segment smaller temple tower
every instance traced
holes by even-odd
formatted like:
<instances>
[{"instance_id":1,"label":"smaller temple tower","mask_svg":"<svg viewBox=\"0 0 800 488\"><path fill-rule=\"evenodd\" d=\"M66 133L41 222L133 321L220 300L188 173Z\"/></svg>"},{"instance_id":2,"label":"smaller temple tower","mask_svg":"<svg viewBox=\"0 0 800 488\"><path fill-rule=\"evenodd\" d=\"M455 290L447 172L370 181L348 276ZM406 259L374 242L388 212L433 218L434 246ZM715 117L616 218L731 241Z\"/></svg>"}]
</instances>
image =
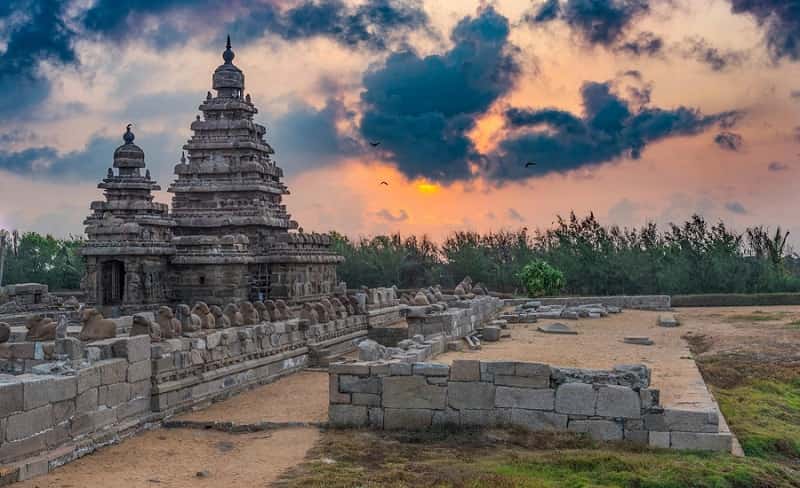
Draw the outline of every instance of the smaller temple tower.
<instances>
[{"instance_id":1,"label":"smaller temple tower","mask_svg":"<svg viewBox=\"0 0 800 488\"><path fill-rule=\"evenodd\" d=\"M107 176L97 187L104 190L105 200L91 202L91 213L84 222L88 239L81 251L86 261L86 273L82 285L87 297L87 303L106 309L107 313L121 312L127 309L140 310L149 304L154 306L170 300L170 294L167 288L169 259L176 252L172 242L172 229L174 222L169 216L168 206L153 201L152 191L160 189L146 168L144 151L134 143L135 137L129 124L123 138L124 144L115 150L113 158L113 168L109 168Z\"/></svg>"}]
</instances>

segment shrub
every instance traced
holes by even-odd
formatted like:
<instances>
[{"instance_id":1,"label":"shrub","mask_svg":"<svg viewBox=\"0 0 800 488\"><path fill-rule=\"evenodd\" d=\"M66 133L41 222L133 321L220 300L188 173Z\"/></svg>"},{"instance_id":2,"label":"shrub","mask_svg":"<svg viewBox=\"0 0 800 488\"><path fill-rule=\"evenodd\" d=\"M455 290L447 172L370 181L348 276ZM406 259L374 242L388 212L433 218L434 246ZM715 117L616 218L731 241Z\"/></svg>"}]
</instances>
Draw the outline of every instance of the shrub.
<instances>
[{"instance_id":1,"label":"shrub","mask_svg":"<svg viewBox=\"0 0 800 488\"><path fill-rule=\"evenodd\" d=\"M553 267L546 262L538 259L530 262L522 268L519 274L519 278L525 288L530 296L536 296L553 295L558 294L565 285L564 275L561 271Z\"/></svg>"}]
</instances>

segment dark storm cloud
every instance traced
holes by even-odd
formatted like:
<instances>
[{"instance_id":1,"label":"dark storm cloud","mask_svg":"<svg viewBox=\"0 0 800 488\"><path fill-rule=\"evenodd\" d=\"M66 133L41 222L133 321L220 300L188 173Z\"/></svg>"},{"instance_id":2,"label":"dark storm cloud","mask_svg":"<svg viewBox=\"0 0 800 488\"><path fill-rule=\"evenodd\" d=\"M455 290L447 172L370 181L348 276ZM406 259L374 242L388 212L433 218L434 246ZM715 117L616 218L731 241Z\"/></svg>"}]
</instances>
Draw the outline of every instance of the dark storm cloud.
<instances>
[{"instance_id":1,"label":"dark storm cloud","mask_svg":"<svg viewBox=\"0 0 800 488\"><path fill-rule=\"evenodd\" d=\"M525 15L524 20L530 23L540 23L547 22L557 19L563 20L572 30L576 32L589 44L596 45L611 46L621 39L624 34L630 27L635 19L644 15L650 10L650 0L562 0L558 2L549 1L533 12Z\"/></svg>"},{"instance_id":2,"label":"dark storm cloud","mask_svg":"<svg viewBox=\"0 0 800 488\"><path fill-rule=\"evenodd\" d=\"M6 0L0 8L0 25L4 25L6 40L5 50L0 55L0 93L14 95L0 97L0 118L24 111L46 99L50 91L50 84L38 71L41 62L46 61L58 64L70 64L76 62L76 57L72 43L73 32L68 28L63 19L65 2L58 0Z\"/></svg>"},{"instance_id":3,"label":"dark storm cloud","mask_svg":"<svg viewBox=\"0 0 800 488\"><path fill-rule=\"evenodd\" d=\"M736 201L732 201L725 204L725 208L729 211L736 214L743 215L748 213L746 209L740 202Z\"/></svg>"},{"instance_id":4,"label":"dark storm cloud","mask_svg":"<svg viewBox=\"0 0 800 488\"><path fill-rule=\"evenodd\" d=\"M717 134L714 138L714 142L721 148L725 150L737 152L742 148L744 142L743 138L740 134L728 131L724 131Z\"/></svg>"},{"instance_id":5,"label":"dark storm cloud","mask_svg":"<svg viewBox=\"0 0 800 488\"><path fill-rule=\"evenodd\" d=\"M647 56L652 57L660 54L664 47L664 42L662 38L651 32L642 32L630 39L622 41L615 47L615 51L633 56Z\"/></svg>"},{"instance_id":6,"label":"dark storm cloud","mask_svg":"<svg viewBox=\"0 0 800 488\"><path fill-rule=\"evenodd\" d=\"M737 14L744 14L752 16L765 31L766 41L771 57L776 61L785 58L796 61L800 59L800 1L796 0L731 0L732 11Z\"/></svg>"},{"instance_id":7,"label":"dark storm cloud","mask_svg":"<svg viewBox=\"0 0 800 488\"><path fill-rule=\"evenodd\" d=\"M710 45L708 41L699 37L685 39L679 50L684 57L707 65L714 71L722 71L731 66L740 66L747 59L748 54L742 51L728 50L721 49Z\"/></svg>"},{"instance_id":8,"label":"dark storm cloud","mask_svg":"<svg viewBox=\"0 0 800 488\"><path fill-rule=\"evenodd\" d=\"M119 137L109 138L97 135L93 136L84 149L61 154L55 148L48 146L33 147L19 151L0 151L0 170L34 178L35 179L63 182L72 181L94 182L102 179L113 162L113 152L122 142L122 130ZM175 154L175 148L179 147L179 141L173 136L162 134L149 134L141 138L137 136L136 142L145 151L147 164L154 176L163 180L170 175L179 155Z\"/></svg>"},{"instance_id":9,"label":"dark storm cloud","mask_svg":"<svg viewBox=\"0 0 800 488\"><path fill-rule=\"evenodd\" d=\"M290 104L289 109L284 115L275 119L274 123L268 125L267 139L275 142L276 160L289 172L297 172L306 169L328 165L340 161L344 158L358 154L361 150L358 142L346 135L340 134L336 127L337 121L352 120L353 114L347 111L340 100L327 100L326 106L318 109L298 100Z\"/></svg>"},{"instance_id":10,"label":"dark storm cloud","mask_svg":"<svg viewBox=\"0 0 800 488\"><path fill-rule=\"evenodd\" d=\"M161 47L184 42L194 35L198 25L217 31L219 37L229 33L239 42L246 42L264 35L276 35L287 40L297 40L315 37L328 37L343 45L351 47L362 46L372 49L385 49L389 40L401 39L408 31L428 27L428 19L419 0L369 0L357 6L350 6L341 0L306 0L283 9L276 1L252 2L220 2L209 0L100 0L84 14L83 25L87 31L118 42L140 38L144 26L149 27L148 37L150 42ZM220 18L233 20L226 24L218 22Z\"/></svg>"},{"instance_id":11,"label":"dark storm cloud","mask_svg":"<svg viewBox=\"0 0 800 488\"><path fill-rule=\"evenodd\" d=\"M664 109L644 106L637 108L614 92L611 82L585 82L581 90L584 112L581 117L559 109L508 109L505 114L507 125L512 132L499 146L496 152L488 156L489 176L499 181L504 181L553 172L563 172L624 157L638 158L648 144L671 137L699 134L716 124L730 125L741 114L734 112L705 115L694 109L683 107ZM538 163L532 168L524 168L526 160Z\"/></svg>"},{"instance_id":12,"label":"dark storm cloud","mask_svg":"<svg viewBox=\"0 0 800 488\"><path fill-rule=\"evenodd\" d=\"M370 71L363 78L365 90L361 96L364 107L360 130L365 139L379 141L388 158L408 177L425 177L446 181L469 178L470 174L468 162L479 157L467 134L474 126L476 116L484 112L500 97L510 90L520 70L516 57L518 51L508 42L509 22L490 6L481 10L477 16L461 19L452 32L453 48L443 54L422 57L411 51L395 53L388 57L384 65Z\"/></svg>"}]
</instances>

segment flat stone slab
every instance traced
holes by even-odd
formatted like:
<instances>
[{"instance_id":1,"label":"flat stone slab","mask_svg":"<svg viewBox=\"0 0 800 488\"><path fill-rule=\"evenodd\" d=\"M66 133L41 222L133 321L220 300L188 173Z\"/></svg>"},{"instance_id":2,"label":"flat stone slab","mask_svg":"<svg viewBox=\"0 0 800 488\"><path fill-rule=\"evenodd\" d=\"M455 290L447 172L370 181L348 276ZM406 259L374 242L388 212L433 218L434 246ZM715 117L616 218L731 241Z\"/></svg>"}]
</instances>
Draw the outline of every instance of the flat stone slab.
<instances>
[{"instance_id":1,"label":"flat stone slab","mask_svg":"<svg viewBox=\"0 0 800 488\"><path fill-rule=\"evenodd\" d=\"M645 345L647 346L655 344L653 343L655 342L648 337L640 336L633 336L629 337L624 337L623 342L627 344L640 345Z\"/></svg>"},{"instance_id":2,"label":"flat stone slab","mask_svg":"<svg viewBox=\"0 0 800 488\"><path fill-rule=\"evenodd\" d=\"M537 330L544 333L555 334L575 335L579 333L573 329L562 323L551 323L553 324L548 324L537 327Z\"/></svg>"},{"instance_id":3,"label":"flat stone slab","mask_svg":"<svg viewBox=\"0 0 800 488\"><path fill-rule=\"evenodd\" d=\"M662 327L679 327L679 321L674 314L660 314L657 321L658 325Z\"/></svg>"}]
</instances>

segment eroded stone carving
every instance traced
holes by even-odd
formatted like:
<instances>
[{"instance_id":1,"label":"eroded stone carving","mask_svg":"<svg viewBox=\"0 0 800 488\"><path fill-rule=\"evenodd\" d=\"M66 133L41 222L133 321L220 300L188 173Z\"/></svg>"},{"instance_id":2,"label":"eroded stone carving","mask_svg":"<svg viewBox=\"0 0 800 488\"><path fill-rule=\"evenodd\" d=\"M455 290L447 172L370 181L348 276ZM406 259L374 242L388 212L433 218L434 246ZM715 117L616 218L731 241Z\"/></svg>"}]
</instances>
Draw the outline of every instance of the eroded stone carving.
<instances>
[{"instance_id":1,"label":"eroded stone carving","mask_svg":"<svg viewBox=\"0 0 800 488\"><path fill-rule=\"evenodd\" d=\"M80 334L80 339L84 341L101 340L116 337L116 323L110 319L105 319L99 311L93 308L87 308L82 311L81 316L82 328Z\"/></svg>"},{"instance_id":2,"label":"eroded stone carving","mask_svg":"<svg viewBox=\"0 0 800 488\"><path fill-rule=\"evenodd\" d=\"M158 323L150 320L142 315L138 314L133 316L133 324L129 334L130 336L147 335L149 336L152 342L159 342L162 338L161 329Z\"/></svg>"},{"instance_id":3,"label":"eroded stone carving","mask_svg":"<svg viewBox=\"0 0 800 488\"><path fill-rule=\"evenodd\" d=\"M315 308L309 303L304 303L301 310L300 315L300 319L304 321L309 325L314 325L318 323L319 319L318 314Z\"/></svg>"},{"instance_id":4,"label":"eroded stone carving","mask_svg":"<svg viewBox=\"0 0 800 488\"><path fill-rule=\"evenodd\" d=\"M242 314L237 305L233 303L229 303L229 304L225 306L224 313L233 327L238 327L243 325L244 321Z\"/></svg>"},{"instance_id":5,"label":"eroded stone carving","mask_svg":"<svg viewBox=\"0 0 800 488\"><path fill-rule=\"evenodd\" d=\"M28 330L25 341L40 341L55 340L56 327L58 325L51 319L43 316L39 314L35 314L28 318L25 326Z\"/></svg>"},{"instance_id":6,"label":"eroded stone carving","mask_svg":"<svg viewBox=\"0 0 800 488\"><path fill-rule=\"evenodd\" d=\"M259 315L257 311L251 302L247 301L242 301L239 305L243 325L255 325L259 323L260 319Z\"/></svg>"},{"instance_id":7,"label":"eroded stone carving","mask_svg":"<svg viewBox=\"0 0 800 488\"><path fill-rule=\"evenodd\" d=\"M202 321L198 315L192 313L192 312L188 305L184 304L181 304L176 307L176 315L181 324L181 329L182 333L195 332L201 330Z\"/></svg>"},{"instance_id":8,"label":"eroded stone carving","mask_svg":"<svg viewBox=\"0 0 800 488\"><path fill-rule=\"evenodd\" d=\"M231 323L229 318L224 314L222 309L216 305L212 305L210 310L215 320L216 327L222 329L231 327Z\"/></svg>"},{"instance_id":9,"label":"eroded stone carving","mask_svg":"<svg viewBox=\"0 0 800 488\"><path fill-rule=\"evenodd\" d=\"M200 318L201 324L202 329L216 329L216 320L209 307L205 302L197 302L192 309L192 314L196 315Z\"/></svg>"},{"instance_id":10,"label":"eroded stone carving","mask_svg":"<svg viewBox=\"0 0 800 488\"><path fill-rule=\"evenodd\" d=\"M172 309L166 306L162 306L158 308L157 318L157 322L161 331L162 338L167 339L178 338L182 332L181 322L175 318Z\"/></svg>"}]
</instances>

